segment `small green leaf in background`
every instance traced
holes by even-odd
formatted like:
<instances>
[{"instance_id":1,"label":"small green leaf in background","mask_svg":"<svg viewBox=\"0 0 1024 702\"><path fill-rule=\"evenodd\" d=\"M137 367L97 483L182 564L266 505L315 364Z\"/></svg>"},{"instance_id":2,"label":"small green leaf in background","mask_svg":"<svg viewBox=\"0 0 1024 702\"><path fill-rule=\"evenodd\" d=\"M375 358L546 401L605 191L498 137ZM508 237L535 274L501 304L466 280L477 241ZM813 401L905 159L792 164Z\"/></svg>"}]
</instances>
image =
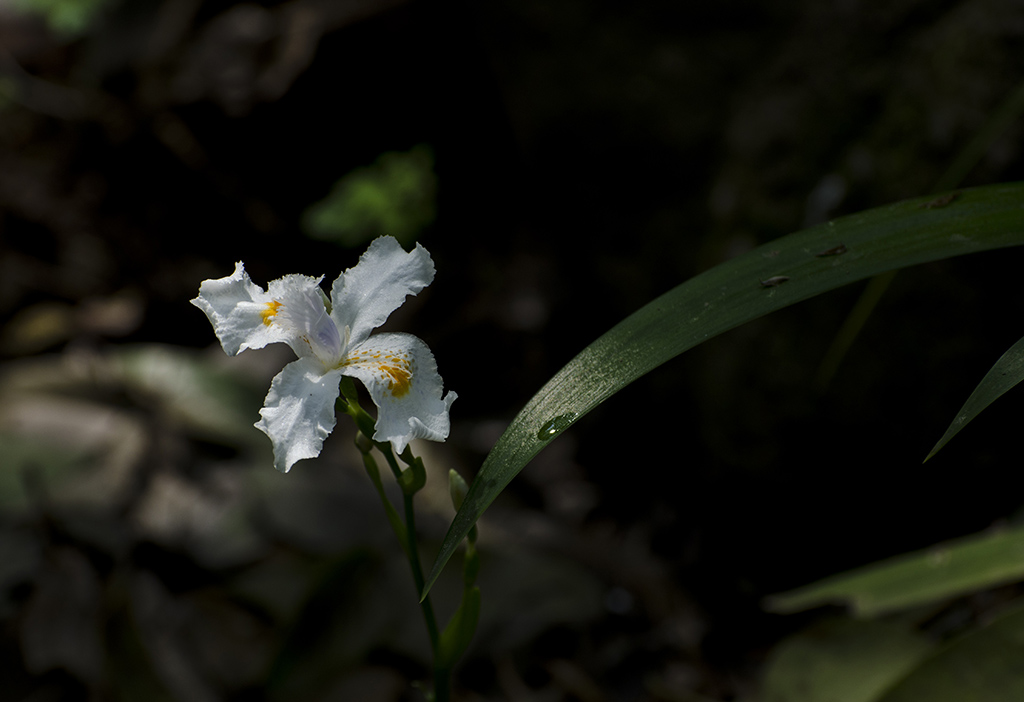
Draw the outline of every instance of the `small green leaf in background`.
<instances>
[{"instance_id":1,"label":"small green leaf in background","mask_svg":"<svg viewBox=\"0 0 1024 702\"><path fill-rule=\"evenodd\" d=\"M931 652L935 645L925 637L896 622L832 619L824 621L787 639L777 646L766 668L762 690L763 702L875 702L883 692L903 678ZM923 696L921 700L932 700Z\"/></svg>"},{"instance_id":2,"label":"small green leaf in background","mask_svg":"<svg viewBox=\"0 0 1024 702\"><path fill-rule=\"evenodd\" d=\"M60 34L75 36L87 30L99 13L108 5L110 0L15 0L13 4L15 9L26 13L42 15L51 29Z\"/></svg>"},{"instance_id":3,"label":"small green leaf in background","mask_svg":"<svg viewBox=\"0 0 1024 702\"><path fill-rule=\"evenodd\" d=\"M968 253L1024 244L1024 183L963 190L946 196L918 198L852 215L782 237L717 266L681 284L635 312L582 351L563 368L520 411L485 460L450 527L426 584L425 594L459 544L492 501L540 450L584 415L636 379L670 359L708 339L764 315L835 288L891 270ZM643 416L629 420L634 424L645 422ZM643 426L634 426L638 434L643 435Z\"/></svg>"},{"instance_id":4,"label":"small green leaf in background","mask_svg":"<svg viewBox=\"0 0 1024 702\"><path fill-rule=\"evenodd\" d=\"M352 171L337 181L326 198L310 206L303 215L302 226L307 235L314 238L334 241L346 247L358 247L379 236L392 235L405 247L414 242L420 231L432 223L435 218L437 182L432 151L428 145L419 145L407 152L391 152L383 154L370 166Z\"/></svg>"},{"instance_id":5,"label":"small green leaf in background","mask_svg":"<svg viewBox=\"0 0 1024 702\"><path fill-rule=\"evenodd\" d=\"M869 617L952 598L979 590L1024 580L1024 525L1009 529L982 533L913 553L902 555L831 577L793 591L768 598L764 606L769 611L786 614L827 604L846 604L855 616Z\"/></svg>"},{"instance_id":6,"label":"small green leaf in background","mask_svg":"<svg viewBox=\"0 0 1024 702\"><path fill-rule=\"evenodd\" d=\"M933 456L976 416L993 402L1024 379L1024 337L1011 347L992 367L969 397L945 433L932 449L925 459L925 462Z\"/></svg>"},{"instance_id":7,"label":"small green leaf in background","mask_svg":"<svg viewBox=\"0 0 1024 702\"><path fill-rule=\"evenodd\" d=\"M1019 605L992 622L953 641L944 649L924 662L886 694L879 698L878 702L1012 702L1024 700L1024 606Z\"/></svg>"}]
</instances>

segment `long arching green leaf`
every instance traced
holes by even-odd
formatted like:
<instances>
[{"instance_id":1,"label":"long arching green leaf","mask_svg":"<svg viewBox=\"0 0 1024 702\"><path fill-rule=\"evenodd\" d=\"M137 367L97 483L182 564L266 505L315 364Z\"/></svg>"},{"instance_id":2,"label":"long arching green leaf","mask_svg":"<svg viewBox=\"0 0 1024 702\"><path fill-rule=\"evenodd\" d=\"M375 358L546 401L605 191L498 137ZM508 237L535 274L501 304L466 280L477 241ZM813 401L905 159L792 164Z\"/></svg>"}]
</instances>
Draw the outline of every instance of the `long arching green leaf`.
<instances>
[{"instance_id":1,"label":"long arching green leaf","mask_svg":"<svg viewBox=\"0 0 1024 702\"><path fill-rule=\"evenodd\" d=\"M1021 339L1012 346L992 367L969 397L949 427L927 456L925 462L933 456L976 416L993 402L1024 379L1024 339Z\"/></svg>"},{"instance_id":2,"label":"long arching green leaf","mask_svg":"<svg viewBox=\"0 0 1024 702\"><path fill-rule=\"evenodd\" d=\"M447 532L423 593L427 592L465 535L500 492L541 449L597 405L655 367L710 338L766 314L852 282L895 269L964 254L1024 244L1024 184L1008 184L960 191L935 198L918 198L852 215L782 237L704 272L649 303L593 342L556 374L519 412L487 457Z\"/></svg>"},{"instance_id":3,"label":"long arching green leaf","mask_svg":"<svg viewBox=\"0 0 1024 702\"><path fill-rule=\"evenodd\" d=\"M952 541L936 544L924 550L900 555L829 577L789 592L772 595L762 605L768 611L780 614L788 614L830 604L847 606L855 617L874 617L947 600L967 594L1024 580L1024 526L983 532Z\"/></svg>"}]
</instances>

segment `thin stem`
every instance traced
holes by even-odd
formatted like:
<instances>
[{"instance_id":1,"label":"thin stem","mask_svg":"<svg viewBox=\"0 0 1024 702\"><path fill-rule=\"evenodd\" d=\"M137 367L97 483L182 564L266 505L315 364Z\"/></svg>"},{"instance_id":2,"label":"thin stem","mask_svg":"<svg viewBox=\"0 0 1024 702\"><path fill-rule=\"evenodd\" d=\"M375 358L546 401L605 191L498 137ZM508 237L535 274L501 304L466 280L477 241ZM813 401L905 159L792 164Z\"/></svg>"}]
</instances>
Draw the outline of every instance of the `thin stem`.
<instances>
[{"instance_id":1,"label":"thin stem","mask_svg":"<svg viewBox=\"0 0 1024 702\"><path fill-rule=\"evenodd\" d=\"M364 466L382 502L386 515L391 526L408 556L408 546L407 529L391 502L387 497L376 462L369 451L364 451L363 456Z\"/></svg>"},{"instance_id":2,"label":"thin stem","mask_svg":"<svg viewBox=\"0 0 1024 702\"><path fill-rule=\"evenodd\" d=\"M407 538L409 550L409 559L413 576L414 582L420 593L424 583L424 578L418 552L415 546L415 517L412 496L404 496ZM428 617L427 626L432 646L436 648L438 637L438 630L432 607L428 598L424 600L424 614Z\"/></svg>"},{"instance_id":3,"label":"thin stem","mask_svg":"<svg viewBox=\"0 0 1024 702\"><path fill-rule=\"evenodd\" d=\"M404 472L396 459L390 443L372 441L375 421L359 404L356 388L349 378L343 378L337 408L351 416L355 421L359 431L356 444L363 456L367 471L381 499L390 524L398 539L409 562L417 595L423 592L425 581L417 546L414 501L415 494L425 483L425 471L421 460L415 457L408 446L400 458L410 466ZM434 702L450 702L450 689L451 666L441 660L441 647L440 634L434 610L429 595L419 602L430 642L433 661ZM374 447L383 455L402 490L405 522L404 526L383 488L376 463L371 454Z\"/></svg>"},{"instance_id":4,"label":"thin stem","mask_svg":"<svg viewBox=\"0 0 1024 702\"><path fill-rule=\"evenodd\" d=\"M431 645L434 668L433 672L434 684L434 702L448 702L450 695L450 667L440 662L440 634L431 600L429 595L419 602L424 618ZM414 502L415 491L403 490L407 542L405 548L412 572L414 583L418 593L423 591L425 580L417 547ZM401 482L402 474L396 463L391 447L387 445L382 451L398 475ZM411 450L407 448L405 454L412 458ZM414 457L412 462L419 462Z\"/></svg>"},{"instance_id":5,"label":"thin stem","mask_svg":"<svg viewBox=\"0 0 1024 702\"><path fill-rule=\"evenodd\" d=\"M383 444L383 448L380 444L378 448L384 456L395 477L401 484L403 473L394 456L389 444Z\"/></svg>"}]
</instances>

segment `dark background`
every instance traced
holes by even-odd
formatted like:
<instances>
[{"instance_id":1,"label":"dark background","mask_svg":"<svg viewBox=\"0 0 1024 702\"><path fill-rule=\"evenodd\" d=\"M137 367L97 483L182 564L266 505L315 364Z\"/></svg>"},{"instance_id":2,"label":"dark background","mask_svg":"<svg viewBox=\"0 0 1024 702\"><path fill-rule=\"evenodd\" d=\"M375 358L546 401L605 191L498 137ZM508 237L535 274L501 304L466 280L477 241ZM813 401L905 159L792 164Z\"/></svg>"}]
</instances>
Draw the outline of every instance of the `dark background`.
<instances>
[{"instance_id":1,"label":"dark background","mask_svg":"<svg viewBox=\"0 0 1024 702\"><path fill-rule=\"evenodd\" d=\"M262 434L235 440L206 436L169 415L167 399L107 372L121 353L155 344L230 374L247 369L237 412L254 422L267 382L288 354L224 360L205 317L188 303L203 279L225 276L239 259L259 284L291 272L335 276L363 250L309 238L300 229L301 214L342 176L388 153L429 145L435 160L438 216L418 237L438 266L436 282L391 321L429 342L447 386L459 393L448 443L423 449L441 484L423 508L428 563L452 512L443 499L443 471L452 466L470 478L509 419L556 370L620 319L687 278L755 245L829 218L933 191L948 167L1018 89L1024 67L1024 3L1010 0L892 0L665 2L353 0L256 3L110 0L77 34L52 31L41 18L0 6L0 342L8 410L0 417L0 438L25 435L25 396L93 403L140 427L142 446L108 500L63 493L29 455L7 450L2 549L7 549L1 673L13 699L415 699L407 684L427 671L426 647L397 547L348 447L351 428L340 422L320 462L302 462L286 477L272 472ZM1024 400L1011 392L927 465L921 461L984 372L1021 334L1020 253L1010 250L932 264L899 273L827 388L814 385L819 363L863 288L844 288L732 331L655 370L573 427L513 482L482 523L484 621L456 685L466 699L749 700L770 646L808 620L763 613L762 597L852 567L1014 519L1024 482L1014 440ZM961 187L1022 179L1021 120L996 132ZM222 514L236 515L228 554L208 550L224 538ZM72 482L107 459L89 456Z\"/></svg>"}]
</instances>

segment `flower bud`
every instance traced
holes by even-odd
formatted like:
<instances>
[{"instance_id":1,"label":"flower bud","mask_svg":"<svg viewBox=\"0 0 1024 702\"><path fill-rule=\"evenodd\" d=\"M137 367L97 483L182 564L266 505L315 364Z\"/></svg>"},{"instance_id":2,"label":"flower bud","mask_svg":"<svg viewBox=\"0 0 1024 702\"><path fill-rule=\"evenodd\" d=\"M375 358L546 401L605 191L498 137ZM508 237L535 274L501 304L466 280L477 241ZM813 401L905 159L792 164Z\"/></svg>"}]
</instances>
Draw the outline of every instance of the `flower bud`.
<instances>
[{"instance_id":1,"label":"flower bud","mask_svg":"<svg viewBox=\"0 0 1024 702\"><path fill-rule=\"evenodd\" d=\"M449 470L449 491L453 505L456 510L460 509L468 491L468 485L458 472L453 469Z\"/></svg>"}]
</instances>

